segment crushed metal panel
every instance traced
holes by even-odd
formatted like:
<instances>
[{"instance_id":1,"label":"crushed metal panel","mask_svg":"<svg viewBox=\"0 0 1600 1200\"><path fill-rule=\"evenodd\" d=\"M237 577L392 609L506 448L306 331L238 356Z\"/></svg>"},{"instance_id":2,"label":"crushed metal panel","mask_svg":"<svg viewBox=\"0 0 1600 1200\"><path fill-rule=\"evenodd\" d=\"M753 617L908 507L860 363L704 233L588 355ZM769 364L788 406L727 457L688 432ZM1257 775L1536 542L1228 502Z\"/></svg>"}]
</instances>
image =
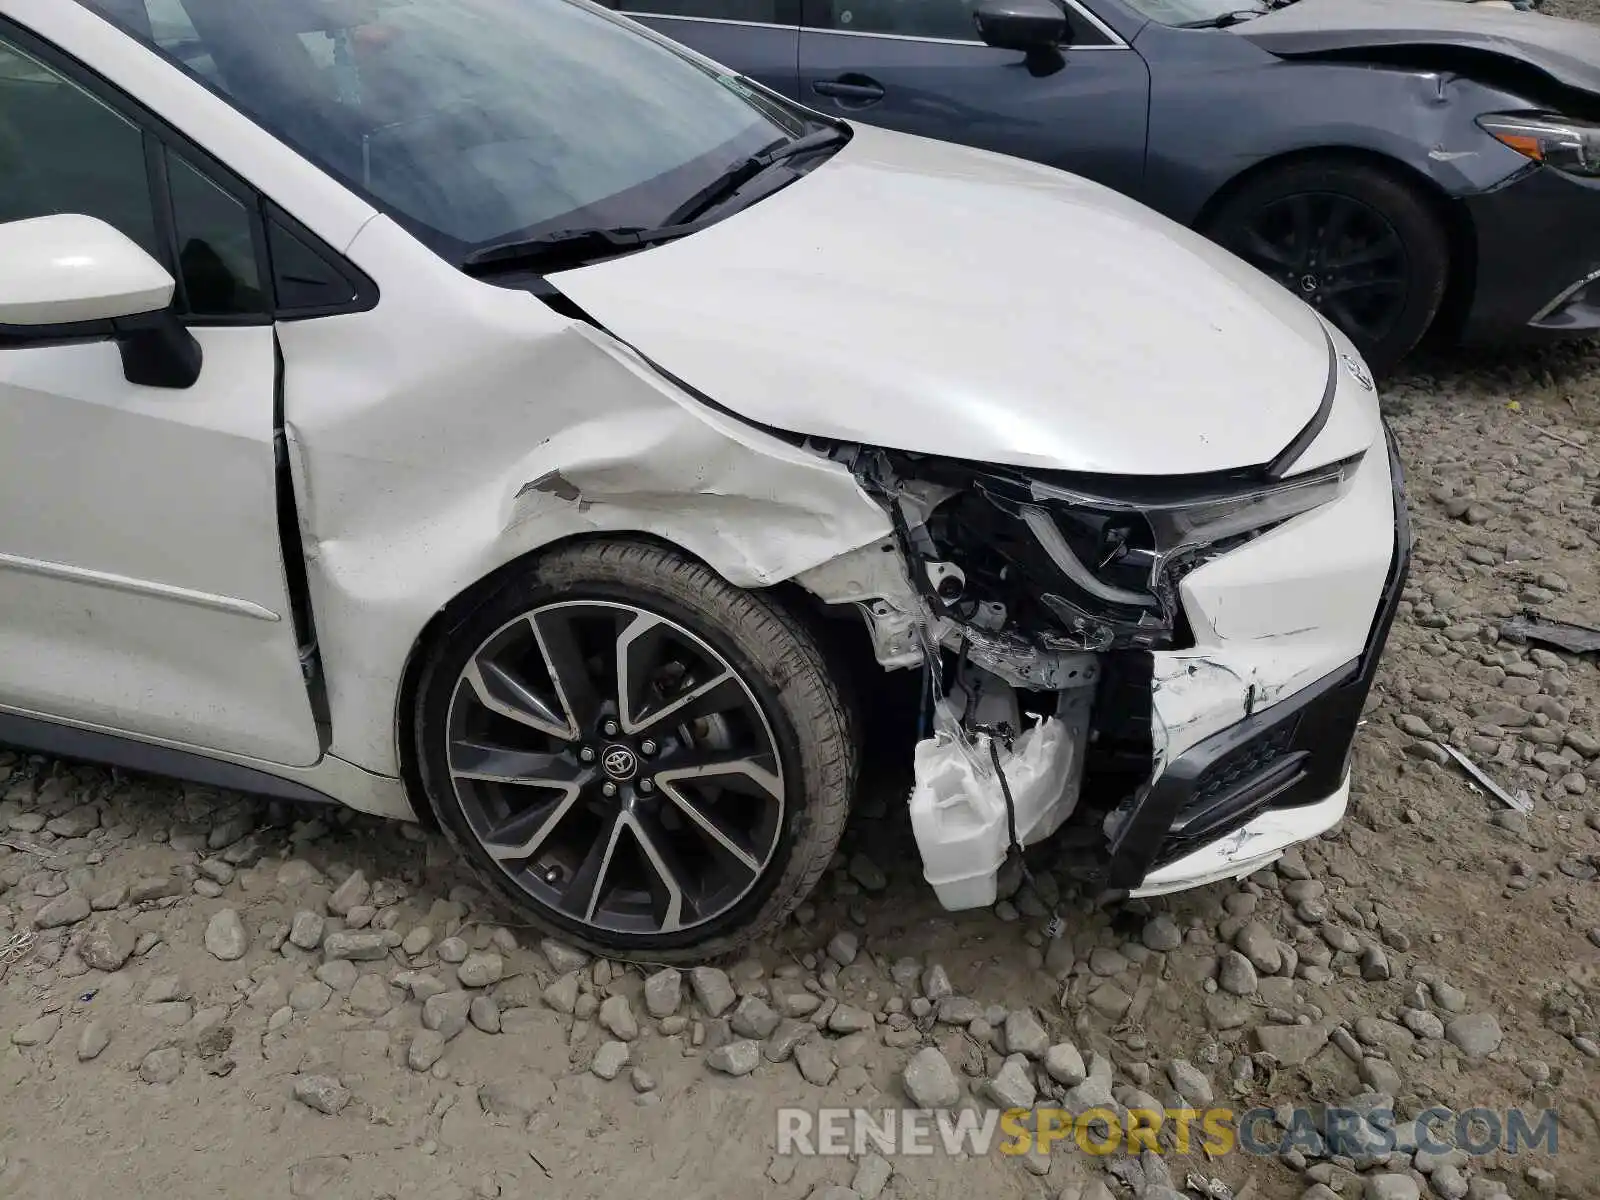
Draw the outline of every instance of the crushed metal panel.
<instances>
[{"instance_id":1,"label":"crushed metal panel","mask_svg":"<svg viewBox=\"0 0 1600 1200\"><path fill-rule=\"evenodd\" d=\"M553 312L530 295L439 271L437 259L385 217L372 221L350 247L350 258L365 270L383 266L380 310L282 325L286 417L294 432L297 493L329 695L335 753L373 773L398 774L395 706L404 665L422 628L446 603L497 568L556 540L591 533L647 533L683 547L739 587L768 586L887 537L889 520L844 468L715 411L678 390L606 333Z\"/></svg>"}]
</instances>

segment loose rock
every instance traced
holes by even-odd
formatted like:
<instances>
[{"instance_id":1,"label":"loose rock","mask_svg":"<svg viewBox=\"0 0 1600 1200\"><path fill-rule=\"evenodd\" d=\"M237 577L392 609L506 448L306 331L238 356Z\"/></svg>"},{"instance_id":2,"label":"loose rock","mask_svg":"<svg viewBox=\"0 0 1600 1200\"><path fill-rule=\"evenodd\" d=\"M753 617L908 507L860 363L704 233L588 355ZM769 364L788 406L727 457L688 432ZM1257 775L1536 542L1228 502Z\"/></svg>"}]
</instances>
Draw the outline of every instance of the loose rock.
<instances>
[{"instance_id":1,"label":"loose rock","mask_svg":"<svg viewBox=\"0 0 1600 1200\"><path fill-rule=\"evenodd\" d=\"M152 1050L142 1059L139 1069L140 1076L146 1083L158 1085L172 1083L182 1073L183 1061L182 1051L177 1046L167 1046Z\"/></svg>"},{"instance_id":2,"label":"loose rock","mask_svg":"<svg viewBox=\"0 0 1600 1200\"><path fill-rule=\"evenodd\" d=\"M676 968L668 967L660 970L647 977L644 984L643 993L646 1010L651 1017L658 1020L676 1014L682 1002L682 973Z\"/></svg>"},{"instance_id":3,"label":"loose rock","mask_svg":"<svg viewBox=\"0 0 1600 1200\"><path fill-rule=\"evenodd\" d=\"M33 922L37 929L53 929L73 925L87 918L92 910L87 898L75 891L69 890L48 901L35 915Z\"/></svg>"},{"instance_id":4,"label":"loose rock","mask_svg":"<svg viewBox=\"0 0 1600 1200\"><path fill-rule=\"evenodd\" d=\"M593 1074L607 1081L614 1080L629 1061L631 1052L627 1042L616 1040L608 1040L601 1045L596 1052L590 1068Z\"/></svg>"},{"instance_id":5,"label":"loose rock","mask_svg":"<svg viewBox=\"0 0 1600 1200\"><path fill-rule=\"evenodd\" d=\"M960 1101L960 1087L954 1072L944 1054L935 1047L925 1047L912 1056L903 1073L902 1082L907 1094L917 1107L931 1109L951 1109Z\"/></svg>"},{"instance_id":6,"label":"loose rock","mask_svg":"<svg viewBox=\"0 0 1600 1200\"><path fill-rule=\"evenodd\" d=\"M627 997L619 994L608 997L600 1006L598 1014L599 1023L621 1041L629 1042L638 1037L639 1029Z\"/></svg>"},{"instance_id":7,"label":"loose rock","mask_svg":"<svg viewBox=\"0 0 1600 1200\"><path fill-rule=\"evenodd\" d=\"M224 908L213 915L207 925L204 936L204 947L215 957L223 961L235 961L243 957L248 947L248 937L238 912L232 908Z\"/></svg>"},{"instance_id":8,"label":"loose rock","mask_svg":"<svg viewBox=\"0 0 1600 1200\"><path fill-rule=\"evenodd\" d=\"M735 1004L737 995L726 973L718 968L699 966L690 971L691 986L697 999L708 1016L715 1018L720 1016Z\"/></svg>"},{"instance_id":9,"label":"loose rock","mask_svg":"<svg viewBox=\"0 0 1600 1200\"><path fill-rule=\"evenodd\" d=\"M468 954L457 968L457 978L464 987L475 988L486 987L500 980L504 973L504 961L499 953L492 951L476 951Z\"/></svg>"},{"instance_id":10,"label":"loose rock","mask_svg":"<svg viewBox=\"0 0 1600 1200\"><path fill-rule=\"evenodd\" d=\"M706 1063L713 1071L732 1076L744 1076L754 1071L760 1062L760 1046L750 1039L740 1039L714 1049L706 1056Z\"/></svg>"},{"instance_id":11,"label":"loose rock","mask_svg":"<svg viewBox=\"0 0 1600 1200\"><path fill-rule=\"evenodd\" d=\"M337 1116L351 1100L351 1092L334 1077L325 1075L303 1075L296 1078L292 1092L297 1100L316 1111L331 1116Z\"/></svg>"},{"instance_id":12,"label":"loose rock","mask_svg":"<svg viewBox=\"0 0 1600 1200\"><path fill-rule=\"evenodd\" d=\"M1484 1057L1498 1048L1502 1040L1501 1030L1493 1015L1484 1013L1459 1016L1451 1020L1445 1027L1445 1037L1470 1058Z\"/></svg>"}]
</instances>

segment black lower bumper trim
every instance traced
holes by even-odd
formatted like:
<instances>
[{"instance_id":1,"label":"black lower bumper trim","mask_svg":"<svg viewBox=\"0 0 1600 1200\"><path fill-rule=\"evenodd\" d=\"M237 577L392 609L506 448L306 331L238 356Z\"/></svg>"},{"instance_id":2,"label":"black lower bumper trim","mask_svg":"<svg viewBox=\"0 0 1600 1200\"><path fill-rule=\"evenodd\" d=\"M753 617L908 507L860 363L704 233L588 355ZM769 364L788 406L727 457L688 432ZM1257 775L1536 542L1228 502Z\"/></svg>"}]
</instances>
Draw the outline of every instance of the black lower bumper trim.
<instances>
[{"instance_id":1,"label":"black lower bumper trim","mask_svg":"<svg viewBox=\"0 0 1600 1200\"><path fill-rule=\"evenodd\" d=\"M1113 841L1105 884L1116 890L1137 888L1150 872L1236 830L1264 810L1296 807L1324 800L1341 786L1347 773L1355 732L1400 600L1411 558L1411 532L1401 467L1392 434L1386 433L1394 498L1394 547L1381 599L1360 656L1305 689L1205 739L1167 765L1120 827Z\"/></svg>"}]
</instances>

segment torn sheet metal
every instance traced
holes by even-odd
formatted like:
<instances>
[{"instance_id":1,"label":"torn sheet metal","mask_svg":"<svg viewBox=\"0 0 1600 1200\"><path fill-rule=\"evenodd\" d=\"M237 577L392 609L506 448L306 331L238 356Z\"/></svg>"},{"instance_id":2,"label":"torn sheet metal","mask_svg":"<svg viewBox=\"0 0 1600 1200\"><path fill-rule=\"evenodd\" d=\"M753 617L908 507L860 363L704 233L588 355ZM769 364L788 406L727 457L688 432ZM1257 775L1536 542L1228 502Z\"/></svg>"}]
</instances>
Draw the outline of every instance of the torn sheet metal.
<instances>
[{"instance_id":1,"label":"torn sheet metal","mask_svg":"<svg viewBox=\"0 0 1600 1200\"><path fill-rule=\"evenodd\" d=\"M309 579L328 688L334 754L375 773L398 775L395 713L402 671L424 626L451 600L504 565L562 539L591 534L636 533L673 542L743 588L769 586L888 537L889 519L844 467L727 416L685 394L602 330L551 310L529 294L438 271L430 252L384 217L364 227L348 251L357 265L384 264L383 310L281 325L286 413L314 487L299 495Z\"/></svg>"},{"instance_id":2,"label":"torn sheet metal","mask_svg":"<svg viewBox=\"0 0 1600 1200\"><path fill-rule=\"evenodd\" d=\"M1531 813L1533 806L1532 799L1525 790L1520 790L1514 795L1502 787L1478 767L1462 752L1447 743L1437 742L1437 744L1466 771L1468 775L1508 807L1525 814Z\"/></svg>"},{"instance_id":3,"label":"torn sheet metal","mask_svg":"<svg viewBox=\"0 0 1600 1200\"><path fill-rule=\"evenodd\" d=\"M1502 624L1500 630L1501 637L1516 644L1536 644L1580 654L1600 652L1600 629L1572 623L1551 620L1531 614L1521 614Z\"/></svg>"}]
</instances>

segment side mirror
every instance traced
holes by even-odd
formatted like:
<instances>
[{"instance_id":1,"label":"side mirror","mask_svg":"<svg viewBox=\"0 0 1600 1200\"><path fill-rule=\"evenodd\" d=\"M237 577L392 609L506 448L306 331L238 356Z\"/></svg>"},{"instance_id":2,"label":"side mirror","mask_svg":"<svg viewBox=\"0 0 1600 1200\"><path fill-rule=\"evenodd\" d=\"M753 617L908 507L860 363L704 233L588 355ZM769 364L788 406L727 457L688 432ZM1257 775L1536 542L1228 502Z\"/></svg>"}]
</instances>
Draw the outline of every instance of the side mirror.
<instances>
[{"instance_id":1,"label":"side mirror","mask_svg":"<svg viewBox=\"0 0 1600 1200\"><path fill-rule=\"evenodd\" d=\"M168 272L131 239L100 219L79 215L61 214L0 224L0 260L7 268L0 276L0 323L22 326L54 325L131 317L159 311L170 305L176 284Z\"/></svg>"},{"instance_id":2,"label":"side mirror","mask_svg":"<svg viewBox=\"0 0 1600 1200\"><path fill-rule=\"evenodd\" d=\"M974 12L974 22L981 39L991 47L1024 52L1030 55L1055 52L1068 35L1069 29L1065 11L1052 0L982 0Z\"/></svg>"},{"instance_id":3,"label":"side mirror","mask_svg":"<svg viewBox=\"0 0 1600 1200\"><path fill-rule=\"evenodd\" d=\"M84 215L62 214L0 223L0 325L45 332L49 327L108 322L121 352L126 379L147 386L187 388L197 380L201 363L201 346L169 310L176 285L170 273L136 243L106 222Z\"/></svg>"}]
</instances>

